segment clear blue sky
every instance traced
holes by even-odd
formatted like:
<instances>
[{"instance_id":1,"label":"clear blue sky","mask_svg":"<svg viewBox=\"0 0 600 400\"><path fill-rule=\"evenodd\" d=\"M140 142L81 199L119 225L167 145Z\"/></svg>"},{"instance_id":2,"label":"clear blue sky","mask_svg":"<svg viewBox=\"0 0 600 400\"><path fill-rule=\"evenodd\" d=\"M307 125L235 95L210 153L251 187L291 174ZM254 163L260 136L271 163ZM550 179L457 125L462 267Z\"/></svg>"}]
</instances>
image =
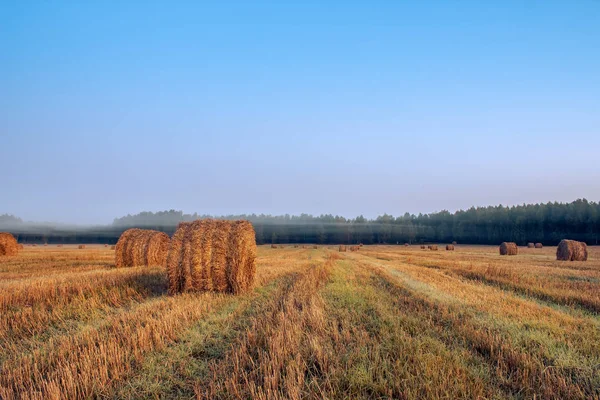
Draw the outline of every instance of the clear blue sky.
<instances>
[{"instance_id":1,"label":"clear blue sky","mask_svg":"<svg viewBox=\"0 0 600 400\"><path fill-rule=\"evenodd\" d=\"M331 213L349 216L427 212L493 204L600 199L600 0L501 1L433 1L195 2L25 1L3 2L0 11L0 167L3 173L0 195L0 213L12 213L25 219L100 224L127 213L173 209L203 213Z\"/></svg>"}]
</instances>

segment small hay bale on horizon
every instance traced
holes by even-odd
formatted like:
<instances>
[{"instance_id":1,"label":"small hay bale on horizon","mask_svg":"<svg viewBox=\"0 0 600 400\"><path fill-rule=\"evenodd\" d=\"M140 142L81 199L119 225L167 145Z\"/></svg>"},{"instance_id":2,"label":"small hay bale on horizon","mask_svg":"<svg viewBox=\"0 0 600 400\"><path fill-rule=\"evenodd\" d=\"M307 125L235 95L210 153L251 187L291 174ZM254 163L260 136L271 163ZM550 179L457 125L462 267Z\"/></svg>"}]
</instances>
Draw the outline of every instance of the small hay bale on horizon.
<instances>
[{"instance_id":1,"label":"small hay bale on horizon","mask_svg":"<svg viewBox=\"0 0 600 400\"><path fill-rule=\"evenodd\" d=\"M527 248L535 248L535 244L531 242L527 243Z\"/></svg>"},{"instance_id":2,"label":"small hay bale on horizon","mask_svg":"<svg viewBox=\"0 0 600 400\"><path fill-rule=\"evenodd\" d=\"M411 245L408 243L404 243L405 248L406 247L409 247Z\"/></svg>"},{"instance_id":3,"label":"small hay bale on horizon","mask_svg":"<svg viewBox=\"0 0 600 400\"><path fill-rule=\"evenodd\" d=\"M0 256L16 256L20 250L19 245L17 241L13 235L7 232L0 232Z\"/></svg>"},{"instance_id":4,"label":"small hay bale on horizon","mask_svg":"<svg viewBox=\"0 0 600 400\"><path fill-rule=\"evenodd\" d=\"M431 245L430 248L431 251L438 251L438 246L436 245Z\"/></svg>"},{"instance_id":5,"label":"small hay bale on horizon","mask_svg":"<svg viewBox=\"0 0 600 400\"><path fill-rule=\"evenodd\" d=\"M454 240L451 244L454 246L458 245L457 244L456 240L455 242Z\"/></svg>"},{"instance_id":6,"label":"small hay bale on horizon","mask_svg":"<svg viewBox=\"0 0 600 400\"><path fill-rule=\"evenodd\" d=\"M271 244L271 248L274 249L278 248L277 247L277 245L273 244Z\"/></svg>"},{"instance_id":7,"label":"small hay bale on horizon","mask_svg":"<svg viewBox=\"0 0 600 400\"><path fill-rule=\"evenodd\" d=\"M517 255L518 253L518 247L516 243L512 242L504 242L499 246L499 251L500 255Z\"/></svg>"},{"instance_id":8,"label":"small hay bale on horizon","mask_svg":"<svg viewBox=\"0 0 600 400\"><path fill-rule=\"evenodd\" d=\"M86 247L87 246L83 244L79 244L81 245L78 245L78 249L85 249Z\"/></svg>"},{"instance_id":9,"label":"small hay bale on horizon","mask_svg":"<svg viewBox=\"0 0 600 400\"><path fill-rule=\"evenodd\" d=\"M543 246L542 243L535 243L535 247L536 249L540 249L544 247Z\"/></svg>"},{"instance_id":10,"label":"small hay bale on horizon","mask_svg":"<svg viewBox=\"0 0 600 400\"><path fill-rule=\"evenodd\" d=\"M420 245L421 250L422 249L426 249L426 246L424 245Z\"/></svg>"},{"instance_id":11,"label":"small hay bale on horizon","mask_svg":"<svg viewBox=\"0 0 600 400\"><path fill-rule=\"evenodd\" d=\"M250 222L243 220L234 221L224 220L205 219L184 223L180 223L171 241L166 262L169 294L173 294L185 292L204 291L224 292L236 294L247 292L253 287L256 273L256 242L254 229Z\"/></svg>"},{"instance_id":12,"label":"small hay bale on horizon","mask_svg":"<svg viewBox=\"0 0 600 400\"><path fill-rule=\"evenodd\" d=\"M587 261L588 256L587 245L585 242L581 242L572 240L562 239L557 248L556 256L558 261Z\"/></svg>"},{"instance_id":13,"label":"small hay bale on horizon","mask_svg":"<svg viewBox=\"0 0 600 400\"><path fill-rule=\"evenodd\" d=\"M453 251L455 250L455 246L451 244L447 245L446 246L446 251Z\"/></svg>"},{"instance_id":14,"label":"small hay bale on horizon","mask_svg":"<svg viewBox=\"0 0 600 400\"><path fill-rule=\"evenodd\" d=\"M347 250L346 246L344 245L340 245L338 251L341 252L346 252Z\"/></svg>"}]
</instances>

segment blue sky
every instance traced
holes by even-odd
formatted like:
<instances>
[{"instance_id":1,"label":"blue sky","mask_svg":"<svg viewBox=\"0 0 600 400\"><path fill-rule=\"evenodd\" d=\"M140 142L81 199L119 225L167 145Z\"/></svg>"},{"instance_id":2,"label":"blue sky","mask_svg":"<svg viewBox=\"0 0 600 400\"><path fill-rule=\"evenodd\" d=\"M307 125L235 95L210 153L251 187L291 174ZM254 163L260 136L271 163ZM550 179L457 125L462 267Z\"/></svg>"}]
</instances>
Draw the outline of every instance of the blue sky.
<instances>
[{"instance_id":1,"label":"blue sky","mask_svg":"<svg viewBox=\"0 0 600 400\"><path fill-rule=\"evenodd\" d=\"M428 212L493 204L600 199L600 1L503 1L183 2L30 1L3 3L0 11L0 167L5 172L0 195L0 213L16 214L23 219L102 224L127 213L173 209L203 213L330 213L348 216Z\"/></svg>"}]
</instances>

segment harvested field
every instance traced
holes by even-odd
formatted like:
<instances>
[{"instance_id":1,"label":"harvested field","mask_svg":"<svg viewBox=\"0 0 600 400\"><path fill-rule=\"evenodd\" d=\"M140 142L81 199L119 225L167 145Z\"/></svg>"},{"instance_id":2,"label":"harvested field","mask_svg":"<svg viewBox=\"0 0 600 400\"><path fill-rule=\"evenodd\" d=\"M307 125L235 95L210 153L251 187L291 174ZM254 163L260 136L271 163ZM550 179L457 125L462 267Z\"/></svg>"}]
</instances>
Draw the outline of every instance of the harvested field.
<instances>
[{"instance_id":1,"label":"harvested field","mask_svg":"<svg viewBox=\"0 0 600 400\"><path fill-rule=\"evenodd\" d=\"M241 398L338 399L352 398L461 399L540 398L591 399L600 398L600 328L600 247L587 247L587 261L557 262L557 247L526 250L512 257L501 257L496 246L460 246L460 251L422 251L420 246L363 246L360 251L340 252L338 247L303 248L290 246L272 252L269 245L257 247L255 287L239 296L208 291L168 295L168 277L162 267L114 268L115 251L102 245L26 247L13 257L0 257L0 399L116 398L217 399ZM191 235L190 240L209 240Z\"/></svg>"}]
</instances>

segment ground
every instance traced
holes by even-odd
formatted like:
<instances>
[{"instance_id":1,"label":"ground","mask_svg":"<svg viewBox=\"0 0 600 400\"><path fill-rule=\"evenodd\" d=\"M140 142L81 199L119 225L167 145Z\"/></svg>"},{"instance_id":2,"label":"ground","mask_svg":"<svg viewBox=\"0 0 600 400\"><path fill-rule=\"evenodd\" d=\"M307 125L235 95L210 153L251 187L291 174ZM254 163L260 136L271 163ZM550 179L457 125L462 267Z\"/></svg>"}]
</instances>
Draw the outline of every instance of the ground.
<instances>
[{"instance_id":1,"label":"ground","mask_svg":"<svg viewBox=\"0 0 600 400\"><path fill-rule=\"evenodd\" d=\"M555 262L555 248L534 249L520 248L518 256L499 256L497 247L457 245L455 252L422 250L419 246L365 246L356 252L339 253L337 247L320 246L316 249L259 247L256 290L241 296L207 293L167 296L165 272L162 267L114 269L114 251L104 247L49 246L25 247L17 257L0 257L0 398L143 398L282 398L405 398L409 399L444 398L600 398L600 249L591 247L588 262Z\"/></svg>"}]
</instances>

